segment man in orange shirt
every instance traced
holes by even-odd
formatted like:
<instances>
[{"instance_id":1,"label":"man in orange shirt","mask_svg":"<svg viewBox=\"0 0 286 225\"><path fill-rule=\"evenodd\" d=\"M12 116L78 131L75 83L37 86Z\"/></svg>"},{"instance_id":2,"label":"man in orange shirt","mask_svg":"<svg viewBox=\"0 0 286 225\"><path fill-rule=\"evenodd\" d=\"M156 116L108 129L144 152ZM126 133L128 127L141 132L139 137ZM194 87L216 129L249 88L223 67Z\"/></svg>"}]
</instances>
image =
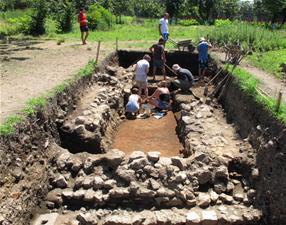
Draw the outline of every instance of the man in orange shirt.
<instances>
[{"instance_id":1,"label":"man in orange shirt","mask_svg":"<svg viewBox=\"0 0 286 225\"><path fill-rule=\"evenodd\" d=\"M82 9L81 7L80 12L78 16L78 21L80 25L81 34L82 44L84 45L86 44L86 40L89 34L89 29L87 23L88 23L87 18L87 17L83 8Z\"/></svg>"}]
</instances>

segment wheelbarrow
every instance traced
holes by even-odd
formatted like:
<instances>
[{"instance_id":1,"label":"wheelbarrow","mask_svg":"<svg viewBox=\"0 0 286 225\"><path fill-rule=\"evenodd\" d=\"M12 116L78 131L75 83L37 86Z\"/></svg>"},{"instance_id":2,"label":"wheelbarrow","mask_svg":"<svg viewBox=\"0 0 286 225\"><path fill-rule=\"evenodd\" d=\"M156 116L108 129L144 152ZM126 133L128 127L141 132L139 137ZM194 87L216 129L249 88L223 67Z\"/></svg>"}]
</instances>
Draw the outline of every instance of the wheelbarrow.
<instances>
[{"instance_id":1,"label":"wheelbarrow","mask_svg":"<svg viewBox=\"0 0 286 225\"><path fill-rule=\"evenodd\" d=\"M177 48L178 48L179 51L185 51L186 48L189 52L193 52L195 49L194 43L193 45L191 38L190 40L184 40L176 42L175 40L169 38L168 41L169 41Z\"/></svg>"}]
</instances>

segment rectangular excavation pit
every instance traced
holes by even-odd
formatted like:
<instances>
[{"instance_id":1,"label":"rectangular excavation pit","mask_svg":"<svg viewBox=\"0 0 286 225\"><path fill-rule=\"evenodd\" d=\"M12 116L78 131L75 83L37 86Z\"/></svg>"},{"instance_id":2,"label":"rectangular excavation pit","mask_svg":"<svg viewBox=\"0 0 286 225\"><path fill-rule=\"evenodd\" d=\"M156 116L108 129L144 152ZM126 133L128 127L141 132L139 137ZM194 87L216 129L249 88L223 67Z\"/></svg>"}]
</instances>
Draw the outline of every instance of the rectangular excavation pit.
<instances>
[{"instance_id":1,"label":"rectangular excavation pit","mask_svg":"<svg viewBox=\"0 0 286 225\"><path fill-rule=\"evenodd\" d=\"M61 127L62 115L55 121L56 113L59 107L58 98L53 99L53 105L44 117L29 118L29 124L17 130L18 134L26 134L31 137L32 143L30 151L34 155L28 155L25 159L21 154L25 154L25 148L19 137L13 138L1 137L1 144L4 148L3 153L7 154L13 153L13 161L20 163L19 156L23 160L21 177L18 183L8 182L3 178L2 194L11 191L11 195L1 199L0 208L1 222L14 225L28 224L34 208L41 202L44 207L33 211L37 213L46 213L55 212L68 223L70 219L78 220L74 224L87 219L90 214L99 216L104 221L98 221L97 217L91 218L91 224L111 223L115 220L125 224L134 224L131 218L140 218L138 225L147 218L154 218L154 224L177 224L192 223L191 219L199 215L207 217L199 219L201 224L209 223L207 215L217 216L217 220L212 223L233 225L237 224L250 225L273 224L278 225L286 223L285 198L285 161L286 131L285 126L280 123L250 97L245 95L235 82L231 82L221 100L224 111L220 108L220 104L213 105L212 113L215 120L208 116L208 109L204 102L194 101L187 96L174 95L180 114L179 118L180 138L188 137L190 141L184 144L192 156L184 158L176 157L167 158L161 157L156 163L150 160L150 156L134 154L130 156L125 156L118 152L107 151L111 154L94 154L82 153L72 154L60 148L55 149L54 142L59 143L56 130L42 124L57 124ZM219 192L216 205L212 201L210 206L199 206L199 202L208 194L207 187ZM240 187L244 197L252 198L250 202L235 194L223 189L229 182ZM1 167L3 177L12 177L11 173L16 168L7 160L6 167ZM234 140L233 150L239 150L240 155L233 157L228 153L236 154L238 152L227 152L229 143L225 142L221 137L227 140ZM76 199L76 203L85 208L77 211L69 210L71 199ZM209 149L220 151L222 155L215 156L215 161L207 154ZM192 187L193 199L187 199L185 193L187 187ZM248 139L242 140L231 124L226 124L226 118L234 124L241 135ZM106 81L112 78L105 76L99 76L97 80L104 86ZM139 205L147 199L148 205L137 211L135 205ZM166 189L163 197L154 180ZM214 133L215 121L220 125L220 133ZM220 217L218 209L225 210L225 217ZM150 181L150 173L145 173L149 169L155 170ZM191 161L186 167L179 162ZM207 180L218 175L219 180ZM202 89L195 89L196 93L202 94ZM35 130L35 125L44 128ZM159 179L155 177L160 174L164 175ZM255 149L249 148L249 141ZM42 143L35 146L37 140ZM147 165L138 163L147 161ZM160 172L160 167L164 169L164 173ZM54 224L63 225L63 221ZM71 104L65 108L73 108ZM205 137L206 131L210 135ZM132 184L130 178L134 179ZM184 173L190 176L185 177ZM181 183L171 183L175 181ZM191 179L195 177L200 179Z\"/></svg>"},{"instance_id":2,"label":"rectangular excavation pit","mask_svg":"<svg viewBox=\"0 0 286 225\"><path fill-rule=\"evenodd\" d=\"M228 124L221 105L216 102L206 104L204 100L196 100L192 95L184 95L178 92L173 95L175 117L178 124L174 123L173 111L169 113L169 118L172 123L172 134L174 138L177 131L179 139L184 147L183 151L185 158L176 156L177 147L172 148L171 152L164 153L165 146L163 138L155 137L149 129L141 130L145 122L148 129L148 120L124 121L118 120L112 131L107 144L100 155L86 155L82 160L93 169L84 167L79 178L74 173L70 179L72 185L83 176L84 180L79 182L77 187L72 190L64 190L63 199L65 204L72 210L84 207L88 210L106 209L110 210L131 208L132 212L143 209L148 210L153 207L159 210L174 208L186 210L199 206L201 211L210 206L205 206L200 202L207 195L218 196L218 202L207 203L215 210L222 204L230 208L230 211L242 207L251 219L243 221L242 224L261 224L260 206L257 204L255 196L255 159L253 155L254 151L247 140L241 138L232 124ZM152 143L159 139L159 143L163 150L157 149L155 145L150 147L151 151L159 150L161 154L157 155L158 161L154 162L150 153L143 153L146 143L141 144L136 142L140 137L133 137L127 133L137 133L142 136L143 131L152 136L145 138ZM116 180L116 186L106 188L102 183L103 190L97 187L92 190L88 189L90 185L89 180L103 168L102 177L110 185L111 180ZM119 166L114 167L107 159L109 157L117 159L118 154L122 157L121 153L107 156L109 152L113 154L112 148L117 148L126 153L123 160ZM162 196L160 191L152 186L157 184L147 180L151 178L169 190L177 190L176 194L168 196ZM127 86L122 87L120 107L114 108L116 117L120 118L123 111L117 114L116 109L123 110L124 106L123 99L132 85L131 81ZM177 188L181 185L185 187L192 187L195 200L186 199ZM126 150L118 145L122 144L127 145L130 139L139 145L130 150ZM164 167L166 170L162 177L158 178L160 171L150 174L150 167L157 169ZM102 195L112 196L95 200L91 198L94 193L102 190ZM119 121L124 134L116 140L120 134L114 136L114 130L118 130ZM203 87L199 85L193 89L203 99ZM115 77L118 70L123 70L112 64L106 69L113 71ZM156 120L159 124L153 127L164 129L164 121ZM128 68L133 62L125 62L124 66ZM187 179L185 174L190 174L186 183L180 181ZM123 58L127 59L128 53L124 53ZM51 185L56 186L55 179ZM107 81L103 86L109 86ZM173 62L180 64L180 60ZM132 56L131 60L138 57ZM83 195L79 201L79 195ZM240 215L235 219L241 219ZM140 128L136 130L131 127ZM166 195L171 194L165 191ZM232 224L232 221L225 224ZM145 53L141 53L139 58ZM193 181L192 177L197 177ZM119 126L119 134L121 130ZM77 157L77 153L73 157Z\"/></svg>"}]
</instances>

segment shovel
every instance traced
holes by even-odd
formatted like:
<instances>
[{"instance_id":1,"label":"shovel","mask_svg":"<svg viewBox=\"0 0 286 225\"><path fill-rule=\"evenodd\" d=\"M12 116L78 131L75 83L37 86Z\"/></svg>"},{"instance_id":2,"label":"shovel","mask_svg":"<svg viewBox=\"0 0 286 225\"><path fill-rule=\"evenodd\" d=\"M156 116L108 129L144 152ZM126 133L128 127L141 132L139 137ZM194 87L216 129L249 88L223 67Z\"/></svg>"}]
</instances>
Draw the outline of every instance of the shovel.
<instances>
[{"instance_id":1,"label":"shovel","mask_svg":"<svg viewBox=\"0 0 286 225\"><path fill-rule=\"evenodd\" d=\"M208 96L208 87L218 76L223 70L223 68L221 68L217 74L205 85L204 92L204 96Z\"/></svg>"}]
</instances>

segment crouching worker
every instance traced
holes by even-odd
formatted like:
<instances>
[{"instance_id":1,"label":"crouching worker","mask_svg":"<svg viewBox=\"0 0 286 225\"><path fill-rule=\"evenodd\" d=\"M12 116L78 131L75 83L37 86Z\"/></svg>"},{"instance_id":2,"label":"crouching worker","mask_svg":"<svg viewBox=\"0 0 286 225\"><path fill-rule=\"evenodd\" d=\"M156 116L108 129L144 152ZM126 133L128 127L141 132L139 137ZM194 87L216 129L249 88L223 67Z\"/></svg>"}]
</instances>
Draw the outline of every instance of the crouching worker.
<instances>
[{"instance_id":1,"label":"crouching worker","mask_svg":"<svg viewBox=\"0 0 286 225\"><path fill-rule=\"evenodd\" d=\"M186 93L190 92L190 88L191 88L194 82L194 78L191 72L187 69L181 68L178 64L174 64L172 67L177 76L177 78L171 82L173 87L174 85L175 89L181 89L181 91Z\"/></svg>"},{"instance_id":2,"label":"crouching worker","mask_svg":"<svg viewBox=\"0 0 286 225\"><path fill-rule=\"evenodd\" d=\"M153 94L149 98L149 102L152 106L153 105L160 110L167 110L169 109L171 105L171 101L170 92L168 88L168 83L165 81L161 81L158 85L158 87Z\"/></svg>"},{"instance_id":3,"label":"crouching worker","mask_svg":"<svg viewBox=\"0 0 286 225\"><path fill-rule=\"evenodd\" d=\"M125 114L127 118L136 118L136 116L140 109L140 104L141 106L142 100L140 96L139 97L139 92L138 88L135 87L131 89L131 95L129 97L128 102L125 109L126 114Z\"/></svg>"}]
</instances>

